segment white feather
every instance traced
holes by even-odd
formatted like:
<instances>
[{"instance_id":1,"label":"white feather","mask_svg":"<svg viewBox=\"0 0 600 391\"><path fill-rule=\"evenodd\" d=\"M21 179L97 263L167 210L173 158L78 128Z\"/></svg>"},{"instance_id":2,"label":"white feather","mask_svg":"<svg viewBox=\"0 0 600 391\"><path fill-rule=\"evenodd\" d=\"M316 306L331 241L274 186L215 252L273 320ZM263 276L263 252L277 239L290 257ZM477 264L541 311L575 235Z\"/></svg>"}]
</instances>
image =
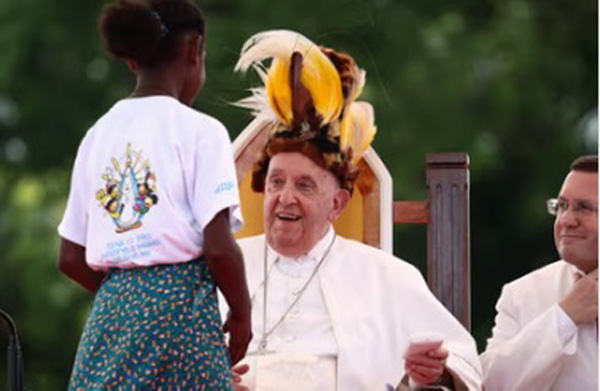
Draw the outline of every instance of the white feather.
<instances>
[{"instance_id":1,"label":"white feather","mask_svg":"<svg viewBox=\"0 0 600 391\"><path fill-rule=\"evenodd\" d=\"M311 49L317 50L321 55L325 57L315 44L299 33L288 30L272 30L256 34L247 40L244 44L241 51L240 58L237 63L234 70L237 71L246 72L251 65L262 62L263 60L274 57L277 58L288 58L294 51L298 51L304 55Z\"/></svg>"}]
</instances>

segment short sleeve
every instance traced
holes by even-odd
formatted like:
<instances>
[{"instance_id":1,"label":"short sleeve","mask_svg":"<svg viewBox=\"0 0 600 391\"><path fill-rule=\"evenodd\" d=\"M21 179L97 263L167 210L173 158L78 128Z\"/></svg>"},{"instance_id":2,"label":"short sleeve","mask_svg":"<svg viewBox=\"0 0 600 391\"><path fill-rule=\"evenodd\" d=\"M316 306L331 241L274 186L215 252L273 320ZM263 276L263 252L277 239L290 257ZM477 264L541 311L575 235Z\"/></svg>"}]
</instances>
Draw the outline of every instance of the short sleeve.
<instances>
[{"instance_id":1,"label":"short sleeve","mask_svg":"<svg viewBox=\"0 0 600 391\"><path fill-rule=\"evenodd\" d=\"M84 153L82 153L83 147L80 147L76 157L72 173L69 195L66 208L61 222L58 227L58 232L61 237L75 243L85 247L86 243L88 220L88 206L85 201L85 174L86 170L85 165Z\"/></svg>"},{"instance_id":2,"label":"short sleeve","mask_svg":"<svg viewBox=\"0 0 600 391\"><path fill-rule=\"evenodd\" d=\"M225 208L229 208L232 231L235 232L241 228L242 224L237 180L232 148L228 133L224 126L214 119L210 124L211 137L201 145L195 157L195 176L193 181L192 198L192 210L195 218L203 231L216 215Z\"/></svg>"}]
</instances>

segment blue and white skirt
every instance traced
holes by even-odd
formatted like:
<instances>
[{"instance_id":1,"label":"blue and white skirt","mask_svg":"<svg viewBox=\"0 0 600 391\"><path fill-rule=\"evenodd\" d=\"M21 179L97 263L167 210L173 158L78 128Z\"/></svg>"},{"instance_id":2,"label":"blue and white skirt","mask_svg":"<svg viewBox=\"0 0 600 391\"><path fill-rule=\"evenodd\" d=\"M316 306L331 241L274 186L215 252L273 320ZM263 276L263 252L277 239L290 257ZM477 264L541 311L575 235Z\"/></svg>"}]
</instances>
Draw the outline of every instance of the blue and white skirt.
<instances>
[{"instance_id":1,"label":"blue and white skirt","mask_svg":"<svg viewBox=\"0 0 600 391\"><path fill-rule=\"evenodd\" d=\"M143 391L233 390L233 383L228 356L222 333L215 286L207 266L202 260L172 265L161 265L143 268L111 270L97 293L79 345L68 391L132 390Z\"/></svg>"}]
</instances>

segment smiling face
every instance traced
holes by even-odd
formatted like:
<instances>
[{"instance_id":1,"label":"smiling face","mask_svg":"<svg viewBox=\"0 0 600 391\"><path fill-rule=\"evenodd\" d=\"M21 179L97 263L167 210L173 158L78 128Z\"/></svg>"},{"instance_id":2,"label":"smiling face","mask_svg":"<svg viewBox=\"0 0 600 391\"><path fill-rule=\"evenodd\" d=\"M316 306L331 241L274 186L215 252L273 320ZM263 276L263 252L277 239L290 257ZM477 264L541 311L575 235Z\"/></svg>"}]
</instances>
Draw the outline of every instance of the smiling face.
<instances>
[{"instance_id":1,"label":"smiling face","mask_svg":"<svg viewBox=\"0 0 600 391\"><path fill-rule=\"evenodd\" d=\"M264 214L265 231L268 243L274 250L283 255L293 257L297 257L308 253L325 234L330 223L336 220L351 196L347 190L341 189L334 176L328 171L320 167L309 158L298 152L287 152L274 155L270 161L265 183Z\"/></svg>"},{"instance_id":2,"label":"smiling face","mask_svg":"<svg viewBox=\"0 0 600 391\"><path fill-rule=\"evenodd\" d=\"M559 195L559 201L566 201L569 206L565 211L558 211L554 226L554 236L556 247L562 259L574 265L587 274L597 268L598 258L598 246L597 213L583 213L574 211L573 205L577 203L584 203L597 206L598 196L597 190L598 186L598 177L596 172L571 171L564 182Z\"/></svg>"}]
</instances>

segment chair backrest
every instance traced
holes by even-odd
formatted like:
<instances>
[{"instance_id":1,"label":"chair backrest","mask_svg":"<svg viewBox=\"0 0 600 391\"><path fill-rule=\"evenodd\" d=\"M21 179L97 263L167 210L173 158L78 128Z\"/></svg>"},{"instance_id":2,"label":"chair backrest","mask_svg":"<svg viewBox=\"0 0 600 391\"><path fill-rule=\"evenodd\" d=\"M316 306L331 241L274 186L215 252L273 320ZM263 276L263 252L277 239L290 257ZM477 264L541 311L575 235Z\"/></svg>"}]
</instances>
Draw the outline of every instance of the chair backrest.
<instances>
[{"instance_id":1,"label":"chair backrest","mask_svg":"<svg viewBox=\"0 0 600 391\"><path fill-rule=\"evenodd\" d=\"M465 153L433 153L427 155L426 179L427 201L394 201L394 223L419 223L427 225L427 280L432 291L450 312L469 330L471 325L470 294L470 209L469 156Z\"/></svg>"},{"instance_id":2,"label":"chair backrest","mask_svg":"<svg viewBox=\"0 0 600 391\"><path fill-rule=\"evenodd\" d=\"M466 327L470 329L469 210L468 156L464 154L430 154L427 158L427 189L428 199L424 201L393 201L392 179L389 172L374 150L370 148L359 165L359 177L349 204L333 226L340 235L357 240L389 252L393 253L393 223L423 223L428 225L428 283L434 294ZM239 238L263 233L263 195L254 193L251 188L251 177L252 167L267 142L267 136L273 124L255 119L236 139L233 144L242 208L245 224L243 229L235 236Z\"/></svg>"}]
</instances>

